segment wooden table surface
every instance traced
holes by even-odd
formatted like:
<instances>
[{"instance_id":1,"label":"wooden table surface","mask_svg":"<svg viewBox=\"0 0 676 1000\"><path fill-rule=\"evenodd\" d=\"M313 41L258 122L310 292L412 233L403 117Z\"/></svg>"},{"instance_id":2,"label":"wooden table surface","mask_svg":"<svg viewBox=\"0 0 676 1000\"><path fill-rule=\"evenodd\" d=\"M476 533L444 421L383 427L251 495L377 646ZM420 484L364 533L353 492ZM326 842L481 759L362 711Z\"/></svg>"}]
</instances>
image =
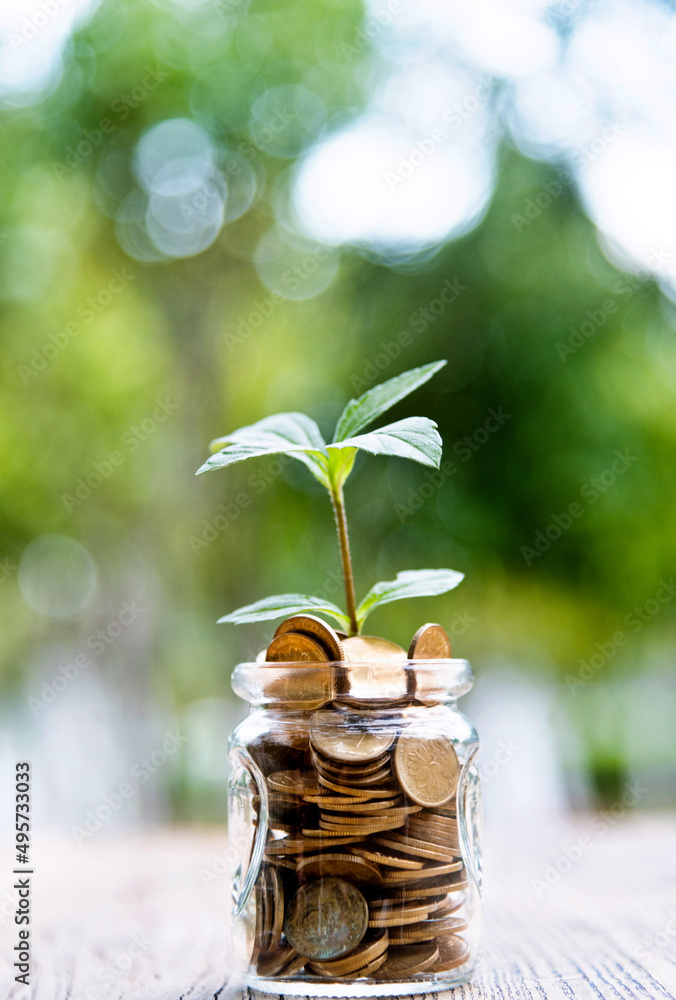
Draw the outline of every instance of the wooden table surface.
<instances>
[{"instance_id":1,"label":"wooden table surface","mask_svg":"<svg viewBox=\"0 0 676 1000\"><path fill-rule=\"evenodd\" d=\"M484 961L472 985L451 991L452 1000L531 1000L676 998L676 817L670 814L617 819L598 813L545 827L534 819L523 832L490 830L486 846L486 947ZM225 867L225 831L185 829L110 838L99 832L79 847L72 839L35 834L34 864L32 997L39 1000L225 1000L230 992ZM5 903L11 883L8 875L0 892L0 998L26 998L27 992L13 982L10 953L17 934ZM4 856L2 872L11 872L12 855Z\"/></svg>"}]
</instances>

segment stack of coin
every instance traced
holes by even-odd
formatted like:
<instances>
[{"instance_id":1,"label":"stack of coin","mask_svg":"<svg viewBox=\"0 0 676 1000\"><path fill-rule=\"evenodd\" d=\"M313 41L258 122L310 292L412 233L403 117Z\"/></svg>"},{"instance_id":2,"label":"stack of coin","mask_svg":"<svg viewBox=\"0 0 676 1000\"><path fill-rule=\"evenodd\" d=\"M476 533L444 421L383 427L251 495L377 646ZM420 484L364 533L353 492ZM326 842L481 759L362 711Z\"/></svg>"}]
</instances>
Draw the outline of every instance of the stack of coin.
<instances>
[{"instance_id":1,"label":"stack of coin","mask_svg":"<svg viewBox=\"0 0 676 1000\"><path fill-rule=\"evenodd\" d=\"M311 615L298 615L282 623L267 651L266 670L290 662L314 664L343 661L344 667L331 668L336 687L309 718L309 745L302 765L267 771L268 838L255 890L256 916L252 961L260 977L284 980L296 975L342 981L395 982L446 974L468 962L470 950L462 935L468 925L464 914L466 877L457 804L460 765L451 738L415 704L404 649L373 637L343 637ZM448 640L440 626L428 625L416 633L408 657L428 660L451 655ZM302 696L288 701L313 703L315 699ZM383 670L388 683L378 684Z\"/></svg>"}]
</instances>

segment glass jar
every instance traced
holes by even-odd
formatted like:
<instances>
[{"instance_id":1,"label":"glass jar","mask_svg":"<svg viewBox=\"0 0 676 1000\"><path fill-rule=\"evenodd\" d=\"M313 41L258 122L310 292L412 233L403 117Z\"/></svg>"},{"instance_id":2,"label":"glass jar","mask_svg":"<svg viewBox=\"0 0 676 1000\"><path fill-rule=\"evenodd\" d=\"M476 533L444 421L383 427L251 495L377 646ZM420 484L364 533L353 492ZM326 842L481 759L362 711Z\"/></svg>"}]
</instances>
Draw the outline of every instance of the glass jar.
<instances>
[{"instance_id":1,"label":"glass jar","mask_svg":"<svg viewBox=\"0 0 676 1000\"><path fill-rule=\"evenodd\" d=\"M473 678L468 662L456 659L374 663L252 663L239 665L233 673L233 690L251 706L248 716L234 731L230 739L229 836L234 958L247 986L267 992L300 996L386 996L445 989L469 980L479 958L481 930L480 788L477 761L479 742L475 728L457 709L457 699L471 689Z\"/></svg>"}]
</instances>

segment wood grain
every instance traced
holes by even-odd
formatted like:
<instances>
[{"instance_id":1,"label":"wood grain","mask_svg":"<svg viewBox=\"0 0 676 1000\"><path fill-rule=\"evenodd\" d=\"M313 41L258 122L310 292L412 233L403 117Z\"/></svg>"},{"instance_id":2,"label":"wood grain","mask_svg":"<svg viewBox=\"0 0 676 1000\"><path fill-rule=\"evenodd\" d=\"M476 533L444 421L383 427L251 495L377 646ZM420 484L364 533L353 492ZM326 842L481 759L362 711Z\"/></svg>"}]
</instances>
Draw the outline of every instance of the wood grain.
<instances>
[{"instance_id":1,"label":"wood grain","mask_svg":"<svg viewBox=\"0 0 676 1000\"><path fill-rule=\"evenodd\" d=\"M473 983L448 993L449 1000L600 1000L668 1000L676 997L676 818L669 816L617 820L599 815L547 826L532 821L523 832L492 834L486 850L486 954ZM248 995L230 982L225 875L225 832L185 830L112 838L99 834L79 847L71 840L36 836L33 914L34 926L33 999L39 1000L231 1000ZM0 998L24 999L28 993L13 981L11 950L16 928L2 905ZM12 886L8 876L0 890L1 901ZM3 872L11 872L11 857L3 857ZM263 1000L252 991L248 1000Z\"/></svg>"}]
</instances>

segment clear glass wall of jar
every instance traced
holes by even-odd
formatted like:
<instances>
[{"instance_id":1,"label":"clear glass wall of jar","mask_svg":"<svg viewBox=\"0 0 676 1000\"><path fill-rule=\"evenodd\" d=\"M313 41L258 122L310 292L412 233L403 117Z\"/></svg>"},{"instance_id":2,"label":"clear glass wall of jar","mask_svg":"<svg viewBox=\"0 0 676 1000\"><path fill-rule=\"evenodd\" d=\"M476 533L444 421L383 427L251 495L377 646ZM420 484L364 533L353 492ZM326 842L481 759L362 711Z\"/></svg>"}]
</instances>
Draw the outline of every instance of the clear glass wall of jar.
<instances>
[{"instance_id":1,"label":"clear glass wall of jar","mask_svg":"<svg viewBox=\"0 0 676 1000\"><path fill-rule=\"evenodd\" d=\"M268 992L301 996L385 996L445 989L469 980L480 956L481 913L480 791L477 758L479 747L477 731L457 707L457 699L472 687L472 673L467 661L452 659L392 663L242 664L233 671L233 689L252 706L247 717L234 731L230 740L229 831L234 958L247 986Z\"/></svg>"}]
</instances>

